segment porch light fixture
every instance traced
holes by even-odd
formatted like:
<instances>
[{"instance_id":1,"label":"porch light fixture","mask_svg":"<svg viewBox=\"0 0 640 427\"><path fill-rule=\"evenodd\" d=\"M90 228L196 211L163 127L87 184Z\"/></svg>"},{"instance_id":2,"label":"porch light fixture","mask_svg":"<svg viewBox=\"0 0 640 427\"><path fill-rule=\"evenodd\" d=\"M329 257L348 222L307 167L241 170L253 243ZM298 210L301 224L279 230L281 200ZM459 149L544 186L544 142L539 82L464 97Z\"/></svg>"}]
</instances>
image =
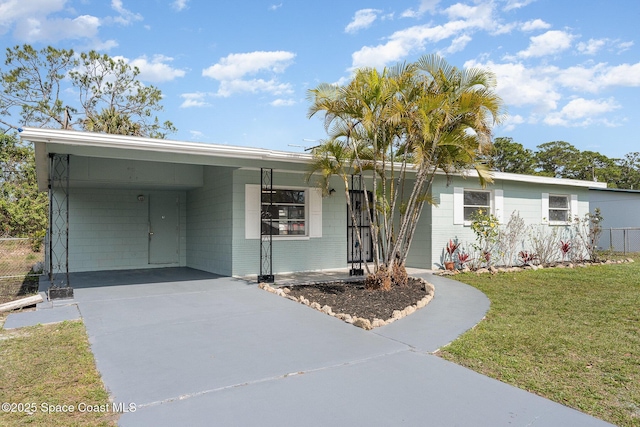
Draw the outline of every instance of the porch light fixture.
<instances>
[{"instance_id":1,"label":"porch light fixture","mask_svg":"<svg viewBox=\"0 0 640 427\"><path fill-rule=\"evenodd\" d=\"M139 202L144 202L145 198L145 196L143 195L138 195L137 198Z\"/></svg>"}]
</instances>

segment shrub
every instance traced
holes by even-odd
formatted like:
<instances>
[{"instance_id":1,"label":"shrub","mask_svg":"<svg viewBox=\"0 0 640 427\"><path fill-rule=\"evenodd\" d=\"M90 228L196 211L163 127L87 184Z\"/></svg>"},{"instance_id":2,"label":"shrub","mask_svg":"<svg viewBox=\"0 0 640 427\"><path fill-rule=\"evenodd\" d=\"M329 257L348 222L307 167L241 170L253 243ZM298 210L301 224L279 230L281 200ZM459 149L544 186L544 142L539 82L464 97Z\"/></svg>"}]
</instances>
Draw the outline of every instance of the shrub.
<instances>
[{"instance_id":1,"label":"shrub","mask_svg":"<svg viewBox=\"0 0 640 427\"><path fill-rule=\"evenodd\" d=\"M601 224L603 220L600 210L596 208L593 213L587 213L582 219L576 216L574 223L577 237L582 244L582 248L588 256L590 261L595 262L598 260L598 255L597 251L598 243L602 230Z\"/></svg>"},{"instance_id":2,"label":"shrub","mask_svg":"<svg viewBox=\"0 0 640 427\"><path fill-rule=\"evenodd\" d=\"M391 285L392 281L390 272L384 266L380 266L380 268L374 273L368 275L365 279L365 288L368 290L380 290L387 291L391 289Z\"/></svg>"},{"instance_id":3,"label":"shrub","mask_svg":"<svg viewBox=\"0 0 640 427\"><path fill-rule=\"evenodd\" d=\"M480 252L487 265L490 265L491 255L499 241L499 228L500 224L496 216L480 209L473 213L471 217L472 221L471 228L475 234L477 243L473 245L476 250Z\"/></svg>"},{"instance_id":4,"label":"shrub","mask_svg":"<svg viewBox=\"0 0 640 427\"><path fill-rule=\"evenodd\" d=\"M541 264L549 264L555 262L560 258L558 256L559 248L558 244L559 240L559 227L548 227L543 225L531 227L530 241L533 253L537 255L538 259Z\"/></svg>"},{"instance_id":5,"label":"shrub","mask_svg":"<svg viewBox=\"0 0 640 427\"><path fill-rule=\"evenodd\" d=\"M403 287L407 286L408 282L408 274L404 265L397 262L393 264L392 275L391 277L393 286L399 286Z\"/></svg>"},{"instance_id":6,"label":"shrub","mask_svg":"<svg viewBox=\"0 0 640 427\"><path fill-rule=\"evenodd\" d=\"M520 216L518 211L513 211L506 225L499 231L498 246L498 251L501 255L504 266L513 266L519 243L523 250L524 248L524 236L526 232L526 225L524 219Z\"/></svg>"},{"instance_id":7,"label":"shrub","mask_svg":"<svg viewBox=\"0 0 640 427\"><path fill-rule=\"evenodd\" d=\"M571 250L572 246L571 241L566 241L560 240L560 250L562 254L562 260L565 261L568 254Z\"/></svg>"}]
</instances>

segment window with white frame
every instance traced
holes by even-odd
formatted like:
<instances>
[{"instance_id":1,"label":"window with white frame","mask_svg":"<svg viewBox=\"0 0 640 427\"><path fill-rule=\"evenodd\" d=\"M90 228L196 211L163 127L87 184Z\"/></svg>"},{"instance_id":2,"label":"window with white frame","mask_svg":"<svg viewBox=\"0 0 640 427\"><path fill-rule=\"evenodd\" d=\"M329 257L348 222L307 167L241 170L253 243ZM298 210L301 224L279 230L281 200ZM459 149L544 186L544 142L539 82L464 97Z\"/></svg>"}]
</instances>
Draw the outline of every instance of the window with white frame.
<instances>
[{"instance_id":1,"label":"window with white frame","mask_svg":"<svg viewBox=\"0 0 640 427\"><path fill-rule=\"evenodd\" d=\"M253 184L245 184L245 239L260 239L262 233L268 232L270 226L263 216L269 212L273 218L273 236L277 239L302 240L312 238L321 238L323 234L322 205L322 194L321 189L313 187L308 188L294 187L282 187L274 189L273 198L273 207L269 209L269 194L263 192L259 185Z\"/></svg>"},{"instance_id":2,"label":"window with white frame","mask_svg":"<svg viewBox=\"0 0 640 427\"><path fill-rule=\"evenodd\" d=\"M462 187L453 187L453 209L454 219L453 223L459 225L471 225L472 218L473 213L479 210L495 215L499 222L503 222L504 194L503 189L495 188L491 190L471 189L466 189Z\"/></svg>"},{"instance_id":3,"label":"window with white frame","mask_svg":"<svg viewBox=\"0 0 640 427\"><path fill-rule=\"evenodd\" d=\"M578 195L574 194L569 195L565 194L556 194L542 193L542 224L559 225L565 225L570 222L574 216L578 215L579 209Z\"/></svg>"},{"instance_id":4,"label":"window with white frame","mask_svg":"<svg viewBox=\"0 0 640 427\"><path fill-rule=\"evenodd\" d=\"M261 200L262 207L261 211L262 223L261 232L263 235L270 234L269 229L271 226L271 235L288 235L303 236L307 234L306 219L306 190L282 189L275 189L270 192L266 191L262 191Z\"/></svg>"},{"instance_id":5,"label":"window with white frame","mask_svg":"<svg viewBox=\"0 0 640 427\"><path fill-rule=\"evenodd\" d=\"M463 198L464 204L463 203L464 215L464 221L472 221L473 214L481 210L485 213L491 212L491 194L489 191L469 190L465 189Z\"/></svg>"},{"instance_id":6,"label":"window with white frame","mask_svg":"<svg viewBox=\"0 0 640 427\"><path fill-rule=\"evenodd\" d=\"M570 203L568 195L553 195L549 194L549 206L548 217L550 222L565 222L569 221L570 217Z\"/></svg>"}]
</instances>

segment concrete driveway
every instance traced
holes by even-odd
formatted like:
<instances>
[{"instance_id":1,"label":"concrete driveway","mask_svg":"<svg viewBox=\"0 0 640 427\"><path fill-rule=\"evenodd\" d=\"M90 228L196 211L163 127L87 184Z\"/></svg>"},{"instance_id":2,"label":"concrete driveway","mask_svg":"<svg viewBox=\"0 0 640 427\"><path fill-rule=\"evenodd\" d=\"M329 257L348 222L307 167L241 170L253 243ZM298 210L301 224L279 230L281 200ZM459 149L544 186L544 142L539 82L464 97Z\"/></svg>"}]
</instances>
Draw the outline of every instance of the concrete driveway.
<instances>
[{"instance_id":1,"label":"concrete driveway","mask_svg":"<svg viewBox=\"0 0 640 427\"><path fill-rule=\"evenodd\" d=\"M303 425L307 426L348 425L531 426L591 426L608 425L602 421L450 363L430 354L481 320L489 305L487 298L474 288L443 278L425 275L436 287L436 297L426 308L390 325L369 332L257 288L255 284L188 269L167 269L155 271L76 274L73 280L78 307L86 326L98 368L115 404L135 404L135 412L123 413L119 420L121 426Z\"/></svg>"}]
</instances>

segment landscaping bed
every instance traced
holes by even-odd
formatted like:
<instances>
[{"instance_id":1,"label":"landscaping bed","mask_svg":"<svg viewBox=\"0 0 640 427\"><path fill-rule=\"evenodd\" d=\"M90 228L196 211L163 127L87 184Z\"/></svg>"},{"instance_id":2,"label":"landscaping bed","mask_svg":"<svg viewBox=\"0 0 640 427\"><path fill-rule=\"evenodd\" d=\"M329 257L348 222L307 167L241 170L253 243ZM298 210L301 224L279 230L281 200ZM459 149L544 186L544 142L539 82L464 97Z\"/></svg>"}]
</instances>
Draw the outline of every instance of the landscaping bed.
<instances>
[{"instance_id":1,"label":"landscaping bed","mask_svg":"<svg viewBox=\"0 0 640 427\"><path fill-rule=\"evenodd\" d=\"M407 285L403 286L392 286L390 291L372 290L366 289L363 281L340 281L294 285L282 288L275 288L265 284L259 285L264 289L319 310L365 329L369 329L387 324L406 316L425 306L433 298L434 292L433 285L420 278L409 278Z\"/></svg>"}]
</instances>

